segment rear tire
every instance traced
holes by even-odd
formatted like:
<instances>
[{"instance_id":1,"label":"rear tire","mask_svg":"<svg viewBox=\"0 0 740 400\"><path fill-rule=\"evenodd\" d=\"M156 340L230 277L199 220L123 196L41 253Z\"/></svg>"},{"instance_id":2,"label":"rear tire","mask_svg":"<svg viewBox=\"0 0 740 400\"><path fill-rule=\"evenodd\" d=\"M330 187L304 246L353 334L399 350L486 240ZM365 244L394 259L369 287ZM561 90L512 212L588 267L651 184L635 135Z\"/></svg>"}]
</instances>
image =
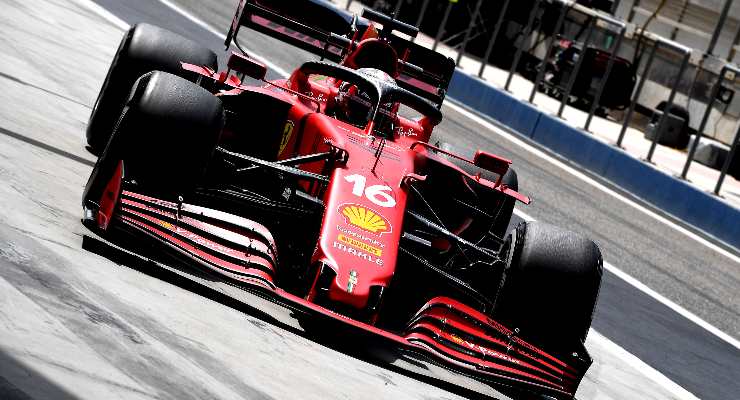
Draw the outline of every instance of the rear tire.
<instances>
[{"instance_id":1,"label":"rear tire","mask_svg":"<svg viewBox=\"0 0 740 400\"><path fill-rule=\"evenodd\" d=\"M123 160L127 180L134 180L149 191L169 193L190 191L202 180L219 140L224 123L224 111L220 100L205 89L180 77L160 71L156 71L143 76L137 81L103 157L112 160Z\"/></svg>"},{"instance_id":2,"label":"rear tire","mask_svg":"<svg viewBox=\"0 0 740 400\"><path fill-rule=\"evenodd\" d=\"M147 24L139 24L132 27L123 38L120 44L100 91L89 120L86 135L90 150L97 155L101 153L108 141L133 85L139 77L149 72L157 70L171 73L192 80L197 79L197 74L181 69L180 61L205 66L213 69L217 69L217 58L214 52L184 37L158 27Z\"/></svg>"},{"instance_id":3,"label":"rear tire","mask_svg":"<svg viewBox=\"0 0 740 400\"><path fill-rule=\"evenodd\" d=\"M495 319L511 329L518 328L522 337L531 342L541 345L547 350L568 354L585 342L598 296L603 270L601 253L597 245L592 241L580 235L547 224L527 222L521 222L508 238L503 251L507 256L507 267L495 300L493 315Z\"/></svg>"}]
</instances>

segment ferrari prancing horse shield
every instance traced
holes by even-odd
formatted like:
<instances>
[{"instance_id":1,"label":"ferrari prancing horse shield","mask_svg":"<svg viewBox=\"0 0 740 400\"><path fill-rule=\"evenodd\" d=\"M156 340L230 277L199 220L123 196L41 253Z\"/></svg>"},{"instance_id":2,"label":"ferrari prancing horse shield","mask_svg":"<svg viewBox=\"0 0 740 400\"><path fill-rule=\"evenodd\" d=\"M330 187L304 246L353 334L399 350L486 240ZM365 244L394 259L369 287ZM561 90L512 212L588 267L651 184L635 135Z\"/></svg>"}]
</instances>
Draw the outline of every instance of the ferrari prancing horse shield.
<instances>
[{"instance_id":1,"label":"ferrari prancing horse shield","mask_svg":"<svg viewBox=\"0 0 740 400\"><path fill-rule=\"evenodd\" d=\"M282 136L279 148L278 155L282 154L290 139L294 128L294 121L287 120L285 125L283 129Z\"/></svg>"}]
</instances>

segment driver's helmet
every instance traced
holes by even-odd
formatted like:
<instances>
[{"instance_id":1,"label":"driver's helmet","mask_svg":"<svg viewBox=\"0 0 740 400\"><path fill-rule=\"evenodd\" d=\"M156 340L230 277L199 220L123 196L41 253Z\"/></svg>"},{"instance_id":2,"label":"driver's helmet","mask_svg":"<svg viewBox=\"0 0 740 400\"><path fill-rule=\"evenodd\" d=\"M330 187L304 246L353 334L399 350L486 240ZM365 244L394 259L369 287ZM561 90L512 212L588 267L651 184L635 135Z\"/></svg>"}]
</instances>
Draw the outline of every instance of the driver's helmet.
<instances>
[{"instance_id":1,"label":"driver's helmet","mask_svg":"<svg viewBox=\"0 0 740 400\"><path fill-rule=\"evenodd\" d=\"M358 87L348 82L342 82L339 87L339 94L340 118L353 125L363 128L371 116L372 108L372 103L368 94L358 89ZM385 135L392 135L393 125L395 119L394 104L389 102L381 104L376 121L375 130ZM381 84L392 85L396 84L395 80L387 73L379 69L371 68L361 68L356 71L365 76L370 80Z\"/></svg>"}]
</instances>

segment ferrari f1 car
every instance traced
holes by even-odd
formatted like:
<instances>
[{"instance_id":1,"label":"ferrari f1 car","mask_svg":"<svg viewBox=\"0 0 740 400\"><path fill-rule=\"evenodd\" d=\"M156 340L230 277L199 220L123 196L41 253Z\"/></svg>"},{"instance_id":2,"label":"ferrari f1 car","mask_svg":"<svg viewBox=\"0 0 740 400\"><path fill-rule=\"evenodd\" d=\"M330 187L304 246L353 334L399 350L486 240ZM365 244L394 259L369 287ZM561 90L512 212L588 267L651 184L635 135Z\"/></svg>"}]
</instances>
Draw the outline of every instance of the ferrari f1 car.
<instances>
[{"instance_id":1,"label":"ferrari f1 car","mask_svg":"<svg viewBox=\"0 0 740 400\"><path fill-rule=\"evenodd\" d=\"M288 78L268 80L266 67L243 52L231 53L227 71L218 72L215 53L168 31L141 23L124 36L92 113L87 133L90 150L100 155L83 193L83 224L103 238L135 251L142 239L158 245L180 263L314 317L340 323L376 337L419 363L484 383L514 398L572 398L591 361L584 346L600 285L602 269L600 250L590 239L545 224L522 223L506 236L515 201L527 204L531 200L518 192L510 160L481 150L469 159L429 143L455 67L452 60L413 43L416 28L367 9L360 18L321 1L241 0L225 43L242 50L237 37L243 25L319 55L323 60L303 62Z\"/></svg>"}]
</instances>

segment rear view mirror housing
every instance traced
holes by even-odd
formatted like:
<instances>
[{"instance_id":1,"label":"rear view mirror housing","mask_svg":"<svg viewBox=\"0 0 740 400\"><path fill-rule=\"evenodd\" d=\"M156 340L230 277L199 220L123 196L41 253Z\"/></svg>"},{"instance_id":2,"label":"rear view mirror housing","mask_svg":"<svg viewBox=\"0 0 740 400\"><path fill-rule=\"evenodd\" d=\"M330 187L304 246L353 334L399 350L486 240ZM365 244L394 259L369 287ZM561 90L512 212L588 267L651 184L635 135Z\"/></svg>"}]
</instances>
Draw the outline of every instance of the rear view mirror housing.
<instances>
[{"instance_id":1,"label":"rear view mirror housing","mask_svg":"<svg viewBox=\"0 0 740 400\"><path fill-rule=\"evenodd\" d=\"M473 162L478 167L492 172L498 175L503 176L507 172L512 161L484 151L478 150L475 154Z\"/></svg>"},{"instance_id":2,"label":"rear view mirror housing","mask_svg":"<svg viewBox=\"0 0 740 400\"><path fill-rule=\"evenodd\" d=\"M232 52L232 53L227 62L227 67L231 70L257 80L264 80L267 72L267 67L263 64L245 55Z\"/></svg>"}]
</instances>

